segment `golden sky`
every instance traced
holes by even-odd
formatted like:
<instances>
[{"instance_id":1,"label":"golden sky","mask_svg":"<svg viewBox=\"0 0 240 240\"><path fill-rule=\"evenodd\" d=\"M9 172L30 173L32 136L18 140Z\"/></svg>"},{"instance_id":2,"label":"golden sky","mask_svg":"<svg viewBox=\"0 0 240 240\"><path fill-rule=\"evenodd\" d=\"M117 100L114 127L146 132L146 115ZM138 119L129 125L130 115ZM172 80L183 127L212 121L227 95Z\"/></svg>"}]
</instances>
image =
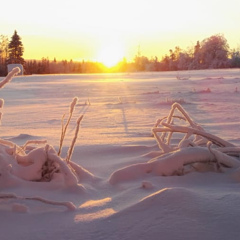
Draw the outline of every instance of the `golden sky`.
<instances>
[{"instance_id":1,"label":"golden sky","mask_svg":"<svg viewBox=\"0 0 240 240\"><path fill-rule=\"evenodd\" d=\"M128 60L132 60L140 47L142 55L149 57L157 56L160 60L164 54L169 53L169 49L174 49L176 45L183 49L195 45L198 40L200 41L215 34L223 34L226 38L231 48L236 48L240 46L240 33L239 28L240 16L239 12L240 6L240 0L230 0L226 1L214 0L104 0L43 0L39 1L25 0L18 1L13 0L1 2L0 27L0 34L7 35L10 39L16 29L22 40L25 49L24 54L24 59L40 59L47 56L51 61L54 57L58 60L66 59L93 60L102 61L109 65L115 61L117 61L124 57Z\"/></svg>"}]
</instances>

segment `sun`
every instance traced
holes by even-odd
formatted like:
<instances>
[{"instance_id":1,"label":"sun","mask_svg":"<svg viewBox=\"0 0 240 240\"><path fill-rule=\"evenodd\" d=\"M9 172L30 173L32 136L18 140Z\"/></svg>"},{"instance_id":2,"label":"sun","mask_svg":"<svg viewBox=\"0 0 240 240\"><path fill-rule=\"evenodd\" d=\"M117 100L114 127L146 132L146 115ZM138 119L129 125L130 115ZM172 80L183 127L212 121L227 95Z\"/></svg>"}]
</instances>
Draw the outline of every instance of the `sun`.
<instances>
[{"instance_id":1,"label":"sun","mask_svg":"<svg viewBox=\"0 0 240 240\"><path fill-rule=\"evenodd\" d=\"M114 66L121 61L124 57L124 50L122 45L118 43L114 42L116 43L110 43L106 45L103 46L100 50L97 57L97 61L98 61L102 63L107 67L109 67L109 68Z\"/></svg>"}]
</instances>

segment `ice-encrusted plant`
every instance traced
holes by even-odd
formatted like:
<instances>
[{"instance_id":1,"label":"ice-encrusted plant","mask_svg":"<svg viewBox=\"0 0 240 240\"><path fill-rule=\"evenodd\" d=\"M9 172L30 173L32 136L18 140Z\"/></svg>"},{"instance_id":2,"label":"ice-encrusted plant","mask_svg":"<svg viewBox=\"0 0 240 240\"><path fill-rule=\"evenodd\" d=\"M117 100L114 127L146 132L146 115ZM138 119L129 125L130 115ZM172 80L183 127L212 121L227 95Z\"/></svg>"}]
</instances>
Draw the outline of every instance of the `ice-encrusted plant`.
<instances>
[{"instance_id":1,"label":"ice-encrusted plant","mask_svg":"<svg viewBox=\"0 0 240 240\"><path fill-rule=\"evenodd\" d=\"M41 140L31 140L26 142L23 146L19 146L12 142L0 138L0 188L3 187L13 186L36 187L36 186L46 188L50 187L51 188L66 188L76 186L80 187L84 190L83 186L79 185L79 181L88 178L94 178L93 174L92 174L77 164L72 162L71 159L72 154L80 126L83 116L80 116L77 122L76 130L66 158L67 162L59 156L61 152L61 149L66 132L73 113L73 111L78 99L74 98L70 106L69 117L66 124L62 128L62 133L60 141L60 145L59 154L55 151L54 147ZM14 68L0 83L0 88L4 87L20 70L19 68ZM24 199L41 201L52 204L60 205L64 205L72 209L71 203L62 203L50 201L42 198L34 197L24 197ZM0 198L19 198L18 196L1 193ZM4 101L0 100L0 111L3 106ZM36 145L43 144L43 147L35 147L31 145Z\"/></svg>"},{"instance_id":2,"label":"ice-encrusted plant","mask_svg":"<svg viewBox=\"0 0 240 240\"><path fill-rule=\"evenodd\" d=\"M69 163L71 159L74 147L77 139L80 126L80 124L83 118L83 115L82 115L78 118L77 123L77 125L75 131L75 133L71 144L68 151L66 159L66 162Z\"/></svg>"},{"instance_id":3,"label":"ice-encrusted plant","mask_svg":"<svg viewBox=\"0 0 240 240\"><path fill-rule=\"evenodd\" d=\"M67 129L71 120L73 113L74 110L77 103L78 99L76 96L71 103L70 105L69 114L66 124L64 126L64 122L65 114L63 115L62 120L62 128L60 140L60 144L58 154L60 156L62 149L63 142L66 134Z\"/></svg>"},{"instance_id":4,"label":"ice-encrusted plant","mask_svg":"<svg viewBox=\"0 0 240 240\"><path fill-rule=\"evenodd\" d=\"M114 184L124 180L131 180L135 178L141 177L145 174L152 174L162 176L182 175L194 171L203 171L203 169L209 171L223 172L231 168L236 169L240 169L240 163L239 159L240 153L240 147L237 146L219 137L207 132L198 124L192 120L192 119L185 109L178 103L174 103L172 106L168 116L158 119L152 129L152 132L158 144L160 151L158 156L145 163L142 163L131 165L116 171L110 176L109 182ZM174 134L180 134L183 136L177 144L173 137ZM238 174L240 171L236 170Z\"/></svg>"},{"instance_id":5,"label":"ice-encrusted plant","mask_svg":"<svg viewBox=\"0 0 240 240\"><path fill-rule=\"evenodd\" d=\"M205 131L200 125L194 122L184 108L178 103L174 103L172 106L168 116L161 119L158 119L152 130L154 137L155 137L160 148L164 153L169 152L188 145L195 146L206 145L209 140L215 145L219 147L233 147L233 144ZM171 138L174 133L180 133L184 134L184 136L179 143L177 147L171 144ZM185 124L176 124L174 120L179 119L184 120Z\"/></svg>"}]
</instances>

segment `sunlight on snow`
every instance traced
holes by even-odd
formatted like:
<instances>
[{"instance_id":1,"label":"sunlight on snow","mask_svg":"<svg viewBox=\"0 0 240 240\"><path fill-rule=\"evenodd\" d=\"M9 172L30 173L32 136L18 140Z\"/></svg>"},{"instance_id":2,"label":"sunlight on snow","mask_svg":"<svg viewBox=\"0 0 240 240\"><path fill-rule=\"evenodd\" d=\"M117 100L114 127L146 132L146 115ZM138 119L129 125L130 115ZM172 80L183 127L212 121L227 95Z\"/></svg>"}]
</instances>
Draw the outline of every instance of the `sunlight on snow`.
<instances>
[{"instance_id":1,"label":"sunlight on snow","mask_svg":"<svg viewBox=\"0 0 240 240\"><path fill-rule=\"evenodd\" d=\"M104 218L108 217L112 215L117 212L114 209L110 208L105 208L107 209L100 210L92 213L82 214L77 214L74 219L76 221L74 222L87 221L92 221L97 219Z\"/></svg>"},{"instance_id":2,"label":"sunlight on snow","mask_svg":"<svg viewBox=\"0 0 240 240\"><path fill-rule=\"evenodd\" d=\"M105 198L97 200L91 200L87 201L81 205L80 204L79 209L88 209L94 208L95 211L94 211L90 213L81 213L76 215L74 220L76 221L74 222L85 221L91 221L97 219L104 218L108 217L112 215L117 212L112 208L99 209L95 209L101 207L102 207L111 202L112 200L112 199L108 197L109 198Z\"/></svg>"},{"instance_id":3,"label":"sunlight on snow","mask_svg":"<svg viewBox=\"0 0 240 240\"><path fill-rule=\"evenodd\" d=\"M102 199L96 200L91 200L87 201L78 207L81 208L87 208L96 207L103 206L110 202L111 202L112 199L110 198L106 198Z\"/></svg>"},{"instance_id":4,"label":"sunlight on snow","mask_svg":"<svg viewBox=\"0 0 240 240\"><path fill-rule=\"evenodd\" d=\"M157 196L159 194L172 189L173 188L164 188L156 192L152 193L154 194L147 195L149 196L143 198L142 200L141 198L141 201L145 201L143 200L148 199L154 196Z\"/></svg>"}]
</instances>

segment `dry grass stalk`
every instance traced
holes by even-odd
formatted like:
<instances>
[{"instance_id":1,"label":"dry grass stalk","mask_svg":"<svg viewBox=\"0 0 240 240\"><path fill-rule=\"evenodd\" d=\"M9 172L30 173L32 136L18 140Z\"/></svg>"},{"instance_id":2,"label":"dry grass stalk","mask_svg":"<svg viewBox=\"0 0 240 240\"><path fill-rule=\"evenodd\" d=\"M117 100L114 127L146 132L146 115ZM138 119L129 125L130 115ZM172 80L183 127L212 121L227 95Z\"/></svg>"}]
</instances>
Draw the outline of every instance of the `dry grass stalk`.
<instances>
[{"instance_id":1,"label":"dry grass stalk","mask_svg":"<svg viewBox=\"0 0 240 240\"><path fill-rule=\"evenodd\" d=\"M68 119L65 125L64 124L64 120L65 114L63 115L62 120L62 130L60 140L60 144L58 154L58 156L60 156L62 149L63 142L65 137L66 132L69 125L70 121L72 117L73 112L76 104L78 100L78 99L79 98L75 97L72 102L70 106L69 115Z\"/></svg>"},{"instance_id":2,"label":"dry grass stalk","mask_svg":"<svg viewBox=\"0 0 240 240\"><path fill-rule=\"evenodd\" d=\"M82 115L78 118L77 122L76 131L75 129L75 134L70 147L68 151L67 157L66 158L66 162L69 163L72 156L72 151L73 153L74 146L76 142L76 138L77 139L80 126L81 121L83 117L83 115Z\"/></svg>"}]
</instances>

